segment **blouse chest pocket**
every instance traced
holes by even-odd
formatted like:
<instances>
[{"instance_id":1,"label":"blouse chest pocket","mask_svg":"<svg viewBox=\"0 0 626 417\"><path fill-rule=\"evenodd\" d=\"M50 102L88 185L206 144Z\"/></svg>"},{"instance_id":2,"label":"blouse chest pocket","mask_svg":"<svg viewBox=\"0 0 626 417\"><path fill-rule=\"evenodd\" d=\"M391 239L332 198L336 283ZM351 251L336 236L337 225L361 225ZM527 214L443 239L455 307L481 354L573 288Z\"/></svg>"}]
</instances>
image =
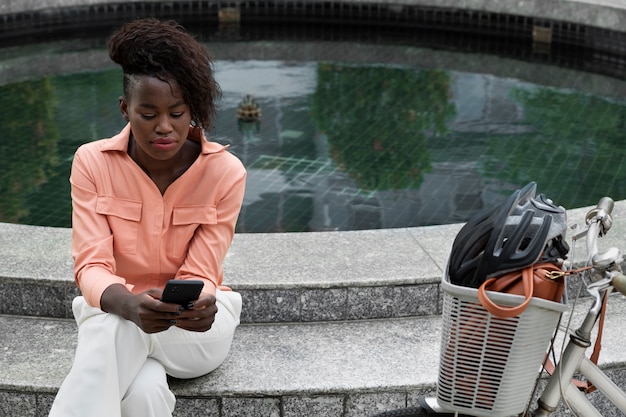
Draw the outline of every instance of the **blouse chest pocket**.
<instances>
[{"instance_id":1,"label":"blouse chest pocket","mask_svg":"<svg viewBox=\"0 0 626 417\"><path fill-rule=\"evenodd\" d=\"M172 220L173 230L173 239L169 242L172 244L170 253L176 258L180 258L184 257L193 238L197 228L203 225L213 225L217 224L217 207L214 205L199 205L193 206L174 207Z\"/></svg>"},{"instance_id":2,"label":"blouse chest pocket","mask_svg":"<svg viewBox=\"0 0 626 417\"><path fill-rule=\"evenodd\" d=\"M129 254L135 254L137 250L138 237L139 231L139 223L141 219L142 205L142 201L137 201L108 196L102 196L97 199L96 213L107 216L109 226L113 235L113 244L115 252Z\"/></svg>"}]
</instances>

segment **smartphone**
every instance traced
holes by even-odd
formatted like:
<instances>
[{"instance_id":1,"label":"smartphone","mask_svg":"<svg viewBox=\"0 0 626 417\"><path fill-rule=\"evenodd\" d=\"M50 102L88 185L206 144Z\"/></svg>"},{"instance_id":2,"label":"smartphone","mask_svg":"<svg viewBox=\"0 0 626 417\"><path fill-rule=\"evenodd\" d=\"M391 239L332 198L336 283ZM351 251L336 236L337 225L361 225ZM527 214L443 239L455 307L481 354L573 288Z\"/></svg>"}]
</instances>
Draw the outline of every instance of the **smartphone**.
<instances>
[{"instance_id":1,"label":"smartphone","mask_svg":"<svg viewBox=\"0 0 626 417\"><path fill-rule=\"evenodd\" d=\"M200 280L169 280L164 288L161 301L180 305L186 308L189 303L198 299L203 288L204 282Z\"/></svg>"}]
</instances>

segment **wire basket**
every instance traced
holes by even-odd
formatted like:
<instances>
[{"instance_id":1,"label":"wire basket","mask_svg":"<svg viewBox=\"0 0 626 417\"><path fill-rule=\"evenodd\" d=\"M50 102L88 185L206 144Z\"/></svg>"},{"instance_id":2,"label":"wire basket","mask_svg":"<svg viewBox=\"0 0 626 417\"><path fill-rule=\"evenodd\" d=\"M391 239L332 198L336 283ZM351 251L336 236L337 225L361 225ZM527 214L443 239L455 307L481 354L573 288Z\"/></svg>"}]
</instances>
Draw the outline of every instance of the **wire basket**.
<instances>
[{"instance_id":1,"label":"wire basket","mask_svg":"<svg viewBox=\"0 0 626 417\"><path fill-rule=\"evenodd\" d=\"M437 395L438 403L444 408L477 416L498 417L517 415L524 411L529 401L551 339L561 314L567 309L567 305L533 297L527 310L517 317L502 319L488 313L480 304L477 297L477 289L454 285L444 277L441 284L443 291L443 320ZM525 297L501 293L489 292L490 298L502 305L519 305Z\"/></svg>"}]
</instances>

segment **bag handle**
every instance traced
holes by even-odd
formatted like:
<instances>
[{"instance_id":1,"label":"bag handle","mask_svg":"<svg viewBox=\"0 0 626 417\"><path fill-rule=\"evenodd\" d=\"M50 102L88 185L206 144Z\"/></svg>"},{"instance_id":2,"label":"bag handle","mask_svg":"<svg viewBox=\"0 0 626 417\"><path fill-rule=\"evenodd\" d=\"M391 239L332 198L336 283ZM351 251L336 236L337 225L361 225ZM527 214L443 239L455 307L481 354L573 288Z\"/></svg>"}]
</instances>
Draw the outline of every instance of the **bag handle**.
<instances>
[{"instance_id":1,"label":"bag handle","mask_svg":"<svg viewBox=\"0 0 626 417\"><path fill-rule=\"evenodd\" d=\"M487 294L487 287L493 282L500 278L519 274L519 271L514 271L497 278L493 277L486 280L483 283L478 289L478 298L481 304L488 312L497 317L502 318L510 318L518 316L526 310L532 298L534 287L533 273L534 273L533 267L532 265L522 270L522 280L525 300L517 306L505 306L499 305L492 301Z\"/></svg>"},{"instance_id":2,"label":"bag handle","mask_svg":"<svg viewBox=\"0 0 626 417\"><path fill-rule=\"evenodd\" d=\"M524 299L523 303L517 306L509 307L498 305L489 298L487 294L487 287L496 280L502 278L512 278L519 277L520 271L518 270L508 273L500 277L496 277L488 278L478 289L478 298L482 306L491 314L501 318L512 318L524 312L528 306L534 293L534 276L545 278L551 280L570 275L579 273L593 267L591 266L585 266L580 268L564 271L558 266L550 262L546 262L538 264L531 265L523 269L521 273L522 279L522 285L524 292Z\"/></svg>"}]
</instances>

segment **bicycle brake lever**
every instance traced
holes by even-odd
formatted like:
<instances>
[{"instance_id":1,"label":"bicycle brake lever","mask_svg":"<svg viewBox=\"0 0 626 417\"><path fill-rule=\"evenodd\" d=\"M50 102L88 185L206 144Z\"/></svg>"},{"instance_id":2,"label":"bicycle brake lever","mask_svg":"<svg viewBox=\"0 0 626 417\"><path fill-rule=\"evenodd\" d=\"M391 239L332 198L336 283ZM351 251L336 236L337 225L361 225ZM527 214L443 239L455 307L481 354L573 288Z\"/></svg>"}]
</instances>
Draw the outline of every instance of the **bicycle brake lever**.
<instances>
[{"instance_id":1,"label":"bicycle brake lever","mask_svg":"<svg viewBox=\"0 0 626 417\"><path fill-rule=\"evenodd\" d=\"M581 238L587 235L588 231L588 228L584 228L579 232L573 235L571 238L574 241L576 241ZM580 229L580 227L577 223L570 228L574 231Z\"/></svg>"},{"instance_id":2,"label":"bicycle brake lever","mask_svg":"<svg viewBox=\"0 0 626 417\"><path fill-rule=\"evenodd\" d=\"M621 252L617 247L611 247L601 252L596 253L592 258L592 263L595 269L605 270L617 263L622 261L623 259Z\"/></svg>"},{"instance_id":3,"label":"bicycle brake lever","mask_svg":"<svg viewBox=\"0 0 626 417\"><path fill-rule=\"evenodd\" d=\"M603 278L588 285L587 288L588 293L593 297L599 300L601 299L600 292L612 286L612 277L607 278Z\"/></svg>"}]
</instances>

